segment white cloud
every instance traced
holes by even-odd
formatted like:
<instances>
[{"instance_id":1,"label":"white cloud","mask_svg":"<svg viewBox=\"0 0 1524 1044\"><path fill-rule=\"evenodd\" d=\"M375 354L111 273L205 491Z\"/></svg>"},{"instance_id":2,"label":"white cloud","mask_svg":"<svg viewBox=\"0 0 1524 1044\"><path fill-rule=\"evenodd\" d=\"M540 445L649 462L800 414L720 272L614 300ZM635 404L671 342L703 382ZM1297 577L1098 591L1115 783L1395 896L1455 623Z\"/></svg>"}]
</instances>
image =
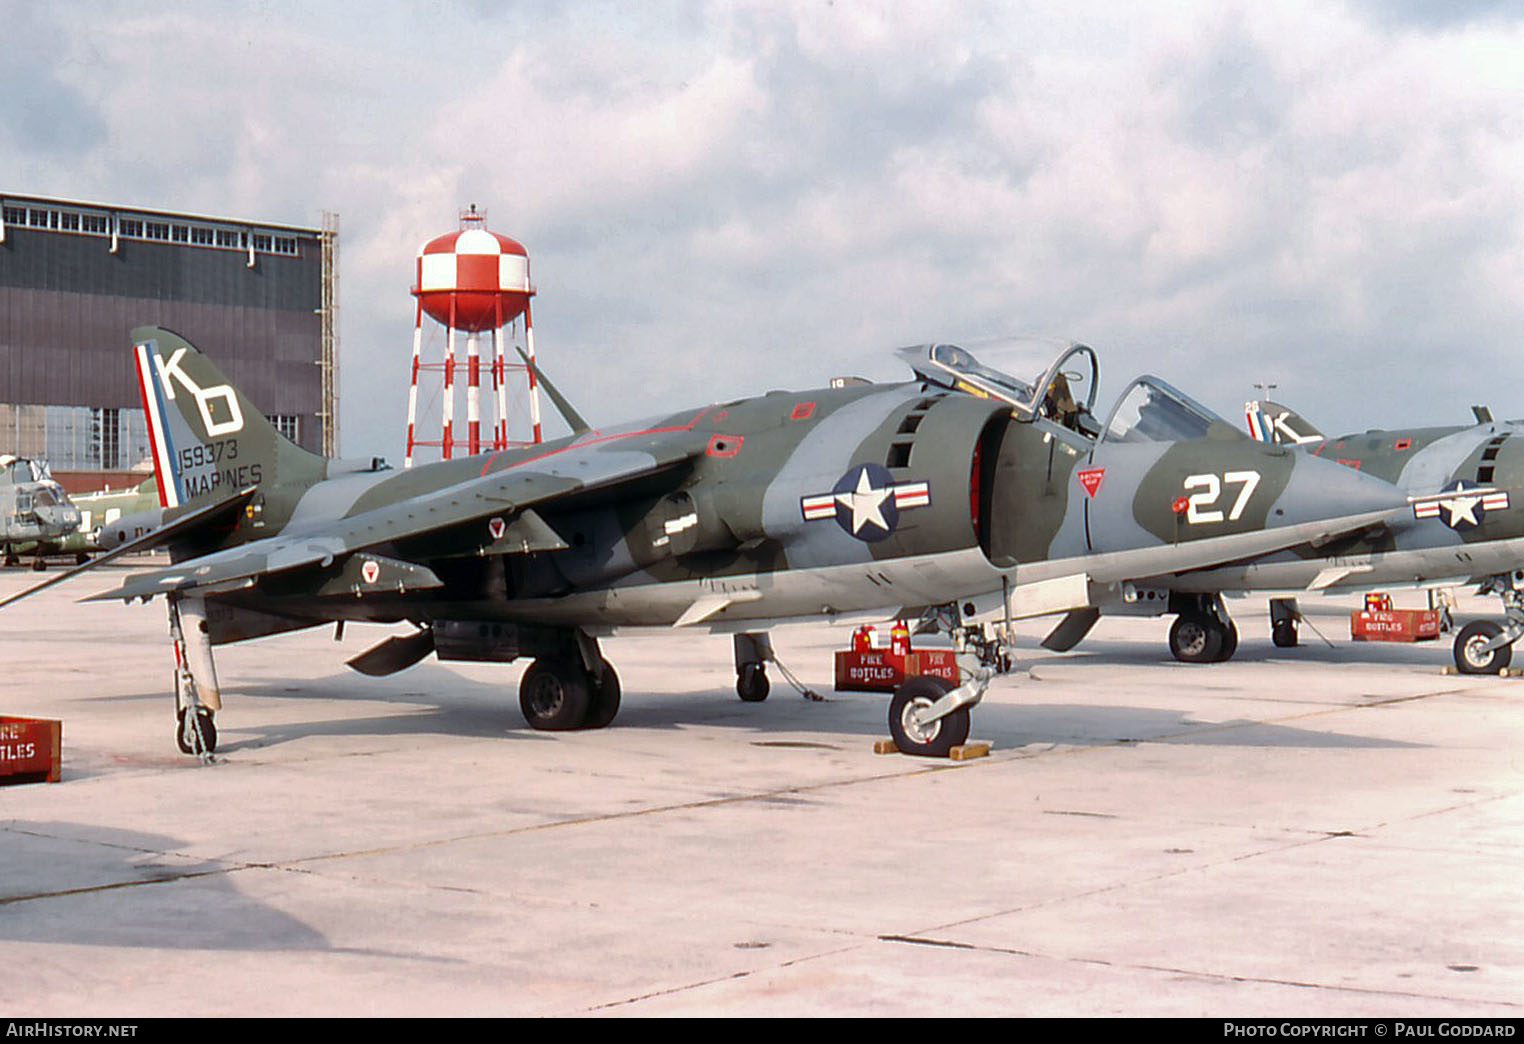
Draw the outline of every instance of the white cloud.
<instances>
[{"instance_id":1,"label":"white cloud","mask_svg":"<svg viewBox=\"0 0 1524 1044\"><path fill-rule=\"evenodd\" d=\"M1485 389L1509 413L1524 261L1522 23L1484 3L1442 20L1396 5L1068 5L1062 13L1039 6L797 1L791 4L361 5L71 6L15 22L65 46L15 46L16 53L57 55L41 77L81 132L0 153L0 178L8 189L315 224L325 208L342 214L345 450L399 444L411 328L413 252L472 201L531 252L540 358L589 414L608 419L853 371L894 376L887 348L920 339L1030 330L1086 338L1101 350L1110 390L1140 369L1156 371L1225 411L1266 378L1327 426L1453 420Z\"/></svg>"}]
</instances>

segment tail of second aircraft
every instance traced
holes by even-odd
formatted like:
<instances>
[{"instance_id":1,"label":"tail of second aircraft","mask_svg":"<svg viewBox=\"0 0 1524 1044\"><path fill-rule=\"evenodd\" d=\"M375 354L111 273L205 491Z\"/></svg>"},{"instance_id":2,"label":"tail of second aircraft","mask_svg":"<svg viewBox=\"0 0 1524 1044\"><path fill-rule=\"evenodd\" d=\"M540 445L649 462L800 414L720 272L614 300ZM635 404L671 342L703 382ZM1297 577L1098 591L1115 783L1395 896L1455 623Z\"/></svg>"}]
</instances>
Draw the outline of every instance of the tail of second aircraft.
<instances>
[{"instance_id":1,"label":"tail of second aircraft","mask_svg":"<svg viewBox=\"0 0 1524 1044\"><path fill-rule=\"evenodd\" d=\"M1322 441L1325 437L1319 430L1286 406L1267 400L1246 402L1245 413L1246 423L1250 437L1256 440L1270 443L1295 445Z\"/></svg>"},{"instance_id":2,"label":"tail of second aircraft","mask_svg":"<svg viewBox=\"0 0 1524 1044\"><path fill-rule=\"evenodd\" d=\"M299 448L272 425L204 354L179 335L158 327L142 327L133 331L138 378L147 416L160 502L165 509L201 507L252 487L312 483L325 477L327 459Z\"/></svg>"}]
</instances>

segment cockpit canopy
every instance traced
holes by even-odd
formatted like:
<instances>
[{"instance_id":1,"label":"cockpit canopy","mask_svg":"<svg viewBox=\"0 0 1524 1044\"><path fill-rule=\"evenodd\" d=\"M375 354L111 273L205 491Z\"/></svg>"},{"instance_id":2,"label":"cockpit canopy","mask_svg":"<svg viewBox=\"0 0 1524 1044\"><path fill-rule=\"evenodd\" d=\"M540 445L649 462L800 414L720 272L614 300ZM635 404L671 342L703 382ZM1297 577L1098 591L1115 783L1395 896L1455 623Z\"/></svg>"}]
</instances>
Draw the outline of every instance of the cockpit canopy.
<instances>
[{"instance_id":1,"label":"cockpit canopy","mask_svg":"<svg viewBox=\"0 0 1524 1044\"><path fill-rule=\"evenodd\" d=\"M968 349L952 344L934 344L902 349L901 354L921 378L939 386L1008 403L1019 420L1046 419L1093 439L1101 431L1092 414L1098 383L1098 363L1094 351L1086 345L1031 338L1012 338L978 344L983 363ZM1014 373L1035 373L1031 382L1015 377Z\"/></svg>"},{"instance_id":2,"label":"cockpit canopy","mask_svg":"<svg viewBox=\"0 0 1524 1044\"><path fill-rule=\"evenodd\" d=\"M1173 441L1204 438L1225 439L1248 438L1246 434L1194 399L1158 378L1145 375L1134 380L1118 399L1110 414L1101 438L1108 443Z\"/></svg>"},{"instance_id":3,"label":"cockpit canopy","mask_svg":"<svg viewBox=\"0 0 1524 1044\"><path fill-rule=\"evenodd\" d=\"M1112 409L1105 424L1098 423L1093 412L1098 388L1099 366L1095 352L1087 345L1030 338L1014 338L978 343L979 358L967 348L951 344L928 344L899 350L918 377L936 386L1009 403L1017 420L1051 422L1095 442L1144 442L1202 438L1245 438L1244 433L1189 396L1156 377L1144 375L1131 382ZM1015 377L1014 373L1037 373L1031 382Z\"/></svg>"}]
</instances>

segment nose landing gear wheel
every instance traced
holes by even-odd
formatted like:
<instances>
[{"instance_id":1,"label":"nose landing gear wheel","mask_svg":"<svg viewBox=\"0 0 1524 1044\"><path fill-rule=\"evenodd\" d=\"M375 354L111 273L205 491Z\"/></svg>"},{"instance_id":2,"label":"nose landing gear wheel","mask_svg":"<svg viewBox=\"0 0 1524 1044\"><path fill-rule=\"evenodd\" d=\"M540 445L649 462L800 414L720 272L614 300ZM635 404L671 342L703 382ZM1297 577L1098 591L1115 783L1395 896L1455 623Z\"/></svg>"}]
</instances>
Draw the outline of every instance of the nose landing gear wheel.
<instances>
[{"instance_id":1,"label":"nose landing gear wheel","mask_svg":"<svg viewBox=\"0 0 1524 1044\"><path fill-rule=\"evenodd\" d=\"M915 713L931 706L954 687L949 682L933 676L918 676L907 680L895 692L890 702L889 727L896 746L902 753L932 757L946 757L954 746L962 745L967 739L970 727L969 708L961 708L938 720L924 725L915 720Z\"/></svg>"},{"instance_id":2,"label":"nose landing gear wheel","mask_svg":"<svg viewBox=\"0 0 1524 1044\"><path fill-rule=\"evenodd\" d=\"M1489 651L1484 648L1488 642L1502 633L1502 627L1492 621L1483 620L1470 623L1460 631L1453 645L1454 660L1458 671L1467 674L1499 674L1511 661L1512 645L1503 645Z\"/></svg>"}]
</instances>

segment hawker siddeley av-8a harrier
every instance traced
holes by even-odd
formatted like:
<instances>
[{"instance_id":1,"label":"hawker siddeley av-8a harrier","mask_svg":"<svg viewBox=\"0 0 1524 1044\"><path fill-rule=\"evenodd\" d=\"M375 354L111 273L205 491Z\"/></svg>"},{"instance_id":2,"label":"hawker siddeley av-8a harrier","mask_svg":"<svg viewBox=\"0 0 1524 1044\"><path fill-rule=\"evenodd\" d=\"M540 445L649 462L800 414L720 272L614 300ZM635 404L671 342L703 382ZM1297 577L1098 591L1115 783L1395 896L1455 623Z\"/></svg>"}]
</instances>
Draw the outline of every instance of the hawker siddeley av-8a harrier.
<instances>
[{"instance_id":1,"label":"hawker siddeley av-8a harrier","mask_svg":"<svg viewBox=\"0 0 1524 1044\"><path fill-rule=\"evenodd\" d=\"M1294 446L1308 454L1390 481L1407 493L1412 507L1400 523L1334 542L1317 555L1291 553L1269 556L1240 578L1215 571L1195 578L1204 584L1323 591L1421 584L1476 583L1482 593L1498 593L1504 608L1504 621L1474 620L1459 631L1453 645L1454 662L1463 673L1498 673L1510 663L1513 645L1524 635L1524 494L1524 421L1495 421L1486 407L1474 407L1475 425L1376 430L1329 438L1282 404L1256 401L1245 406L1250 435L1263 441ZM1276 644L1294 644L1294 625L1284 613L1276 625Z\"/></svg>"},{"instance_id":2,"label":"hawker siddeley av-8a harrier","mask_svg":"<svg viewBox=\"0 0 1524 1044\"><path fill-rule=\"evenodd\" d=\"M1104 425L1092 413L1097 365L1089 347L1071 345L1031 384L945 344L903 350L915 374L909 381L761 395L613 428L589 429L567 410L574 434L545 444L392 471L379 461L327 460L284 440L201 352L170 331L146 327L133 332L165 513L163 527L81 568L148 545L167 545L174 565L135 575L95 599L166 597L180 656L177 695L182 750L205 753L216 745L212 714L222 703L212 655L216 645L336 621L412 622L415 633L390 638L349 662L362 673L390 674L433 653L443 660L500 661L533 658L518 687L522 713L539 730L607 726L617 713L621 685L599 642L625 627L691 628L735 634L737 693L752 701L766 696L769 625L870 613L947 628L968 666L958 687L927 677L910 678L890 700L889 729L905 752L939 754L966 738L970 714L1005 651L980 640L982 621L1073 610L1138 578L1210 566L1353 532L1409 507L1391 484L1300 452L1252 441L1159 379L1131 383Z\"/></svg>"}]
</instances>

